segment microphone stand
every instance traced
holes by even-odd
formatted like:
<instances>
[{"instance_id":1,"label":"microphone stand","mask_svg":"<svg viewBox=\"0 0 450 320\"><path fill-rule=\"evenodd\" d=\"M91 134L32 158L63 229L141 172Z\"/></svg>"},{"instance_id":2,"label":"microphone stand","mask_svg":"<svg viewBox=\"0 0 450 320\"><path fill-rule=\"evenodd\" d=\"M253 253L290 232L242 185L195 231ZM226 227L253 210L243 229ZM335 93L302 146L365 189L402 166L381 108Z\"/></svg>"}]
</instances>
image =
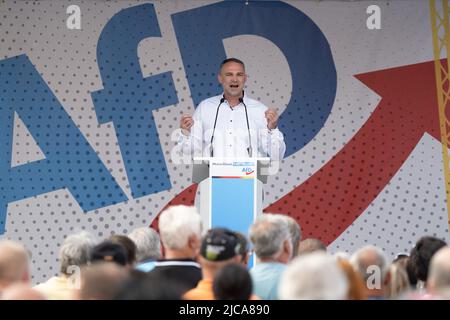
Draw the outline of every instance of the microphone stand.
<instances>
[{"instance_id":1,"label":"microphone stand","mask_svg":"<svg viewBox=\"0 0 450 320\"><path fill-rule=\"evenodd\" d=\"M215 130L218 116L219 109L221 105L225 100L225 97L222 97L219 104L218 105L216 111L215 119L214 123L212 136L210 142L210 156L213 157L213 142Z\"/></svg>"},{"instance_id":2,"label":"microphone stand","mask_svg":"<svg viewBox=\"0 0 450 320\"><path fill-rule=\"evenodd\" d=\"M250 132L248 116L247 107L245 103L244 102L243 97L239 98L239 102L243 104L245 110L246 120L247 127L248 131L249 147L247 149L249 156L250 157L252 157L252 151L251 136Z\"/></svg>"}]
</instances>

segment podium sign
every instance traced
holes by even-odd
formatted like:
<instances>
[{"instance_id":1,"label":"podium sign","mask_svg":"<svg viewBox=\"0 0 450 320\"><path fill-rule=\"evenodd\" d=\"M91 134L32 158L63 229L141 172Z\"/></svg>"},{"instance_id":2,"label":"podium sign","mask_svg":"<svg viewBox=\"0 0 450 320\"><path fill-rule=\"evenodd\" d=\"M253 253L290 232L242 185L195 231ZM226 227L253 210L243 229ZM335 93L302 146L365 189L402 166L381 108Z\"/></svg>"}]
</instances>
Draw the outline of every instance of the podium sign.
<instances>
[{"instance_id":1,"label":"podium sign","mask_svg":"<svg viewBox=\"0 0 450 320\"><path fill-rule=\"evenodd\" d=\"M263 167L266 171L270 163L270 158L229 158L199 157L194 159L193 175L192 179L194 183L199 183L200 195L199 203L201 218L208 221L204 224L209 228L224 227L241 233L248 237L248 232L250 227L256 218L262 211L262 184L267 182L267 174L263 174ZM254 254L252 254L249 261L248 267L252 267L256 263Z\"/></svg>"},{"instance_id":2,"label":"podium sign","mask_svg":"<svg viewBox=\"0 0 450 320\"><path fill-rule=\"evenodd\" d=\"M257 159L246 158L244 159L228 159L212 158L210 161L210 168L209 172L210 176L210 223L212 228L219 227L225 227L235 231L238 231L246 235L250 226L256 218L257 210L257 205L256 201L257 197Z\"/></svg>"}]
</instances>

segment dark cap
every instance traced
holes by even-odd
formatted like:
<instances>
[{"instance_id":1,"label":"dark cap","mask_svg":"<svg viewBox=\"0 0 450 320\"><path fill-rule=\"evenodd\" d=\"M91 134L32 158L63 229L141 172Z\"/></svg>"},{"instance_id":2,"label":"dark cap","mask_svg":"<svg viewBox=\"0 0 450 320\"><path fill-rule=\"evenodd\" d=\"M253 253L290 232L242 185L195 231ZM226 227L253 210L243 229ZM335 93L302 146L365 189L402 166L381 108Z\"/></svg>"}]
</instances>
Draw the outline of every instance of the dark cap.
<instances>
[{"instance_id":1,"label":"dark cap","mask_svg":"<svg viewBox=\"0 0 450 320\"><path fill-rule=\"evenodd\" d=\"M207 235L203 238L200 250L200 254L206 259L210 261L221 261L230 259L239 254L240 244L237 237L235 233L230 230L223 228L215 228L208 231Z\"/></svg>"},{"instance_id":2,"label":"dark cap","mask_svg":"<svg viewBox=\"0 0 450 320\"><path fill-rule=\"evenodd\" d=\"M98 262L102 261L107 262L114 262L120 265L125 266L127 263L127 255L126 251L122 245L116 244L109 241L104 241L92 248L91 257L91 262Z\"/></svg>"}]
</instances>

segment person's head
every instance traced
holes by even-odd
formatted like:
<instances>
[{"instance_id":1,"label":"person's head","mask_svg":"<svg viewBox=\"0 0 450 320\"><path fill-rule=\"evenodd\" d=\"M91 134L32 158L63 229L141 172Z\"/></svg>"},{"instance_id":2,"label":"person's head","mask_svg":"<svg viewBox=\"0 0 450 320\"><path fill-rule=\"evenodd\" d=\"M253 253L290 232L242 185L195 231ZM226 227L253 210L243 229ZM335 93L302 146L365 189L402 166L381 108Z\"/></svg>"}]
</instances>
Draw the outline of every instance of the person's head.
<instances>
[{"instance_id":1,"label":"person's head","mask_svg":"<svg viewBox=\"0 0 450 320\"><path fill-rule=\"evenodd\" d=\"M249 246L249 244L246 236L243 234L239 232L235 232L236 235L238 239L239 247L239 253L241 257L240 263L244 265L247 265L250 257Z\"/></svg>"},{"instance_id":2,"label":"person's head","mask_svg":"<svg viewBox=\"0 0 450 320\"><path fill-rule=\"evenodd\" d=\"M244 63L240 60L235 58L228 58L221 63L218 78L219 83L222 85L224 92L225 98L237 98L242 97L243 93L244 86L247 79L247 76L245 72L245 67Z\"/></svg>"},{"instance_id":3,"label":"person's head","mask_svg":"<svg viewBox=\"0 0 450 320\"><path fill-rule=\"evenodd\" d=\"M365 293L365 286L363 281L360 275L355 271L350 262L344 259L338 259L336 260L338 265L345 274L347 279L348 287L347 300L365 300L367 297Z\"/></svg>"},{"instance_id":4,"label":"person's head","mask_svg":"<svg viewBox=\"0 0 450 320\"><path fill-rule=\"evenodd\" d=\"M239 263L241 260L239 239L233 231L225 228L214 228L209 230L202 240L201 244L199 261L202 267L203 279L213 279L219 270L231 263Z\"/></svg>"},{"instance_id":5,"label":"person's head","mask_svg":"<svg viewBox=\"0 0 450 320\"><path fill-rule=\"evenodd\" d=\"M347 298L348 288L347 279L344 272L339 267L336 260L332 257L322 252L318 252L296 257L288 264L281 278L279 289L279 297L283 300L343 300Z\"/></svg>"},{"instance_id":6,"label":"person's head","mask_svg":"<svg viewBox=\"0 0 450 320\"><path fill-rule=\"evenodd\" d=\"M135 264L136 260L136 253L137 249L135 244L131 239L126 236L122 235L113 235L109 237L109 241L116 244L122 245L123 247L126 251L127 261L127 265L132 266Z\"/></svg>"},{"instance_id":7,"label":"person's head","mask_svg":"<svg viewBox=\"0 0 450 320\"><path fill-rule=\"evenodd\" d=\"M429 269L429 274L427 284L428 289L431 293L439 296L446 299L450 299L450 246L445 246L436 252L434 256L432 257Z\"/></svg>"},{"instance_id":8,"label":"person's head","mask_svg":"<svg viewBox=\"0 0 450 320\"><path fill-rule=\"evenodd\" d=\"M326 252L327 250L326 246L318 239L312 238L308 238L299 242L297 254L300 255L306 254L318 251Z\"/></svg>"},{"instance_id":9,"label":"person's head","mask_svg":"<svg viewBox=\"0 0 450 320\"><path fill-rule=\"evenodd\" d=\"M389 299L397 299L401 297L405 293L410 290L410 284L407 272L405 267L402 263L402 260L395 260L389 267L388 273L389 275L389 280L387 286L386 294Z\"/></svg>"},{"instance_id":10,"label":"person's head","mask_svg":"<svg viewBox=\"0 0 450 320\"><path fill-rule=\"evenodd\" d=\"M161 258L161 247L159 234L153 229L148 227L141 227L133 230L128 236L136 245L136 256L137 262L139 262L150 259L155 260Z\"/></svg>"},{"instance_id":11,"label":"person's head","mask_svg":"<svg viewBox=\"0 0 450 320\"><path fill-rule=\"evenodd\" d=\"M102 262L98 262L94 264L83 268L81 274L81 287L79 293L79 300L108 300L114 297L128 278L128 272L126 268L121 267L114 263Z\"/></svg>"},{"instance_id":12,"label":"person's head","mask_svg":"<svg viewBox=\"0 0 450 320\"><path fill-rule=\"evenodd\" d=\"M13 241L7 240L0 240L0 289L6 288L10 285L16 283L29 283L30 279L29 262L28 253L26 249L20 244Z\"/></svg>"},{"instance_id":13,"label":"person's head","mask_svg":"<svg viewBox=\"0 0 450 320\"><path fill-rule=\"evenodd\" d=\"M198 250L200 245L202 232L202 225L201 218L195 207L191 206L178 205L170 207L161 213L159 219L159 230L162 243L164 247L167 259L171 255L181 258L184 256L186 258L195 258L198 253Z\"/></svg>"},{"instance_id":14,"label":"person's head","mask_svg":"<svg viewBox=\"0 0 450 320\"><path fill-rule=\"evenodd\" d=\"M133 270L130 277L120 289L114 298L114 300L182 300L182 295L187 289L168 273L163 270L155 269L148 273L140 272Z\"/></svg>"},{"instance_id":15,"label":"person's head","mask_svg":"<svg viewBox=\"0 0 450 320\"><path fill-rule=\"evenodd\" d=\"M288 225L290 233L292 246L293 250L292 255L292 257L296 257L298 254L298 249L299 243L301 239L301 227L297 221L293 218L289 216L285 215L279 215L284 219L285 219Z\"/></svg>"},{"instance_id":16,"label":"person's head","mask_svg":"<svg viewBox=\"0 0 450 320\"><path fill-rule=\"evenodd\" d=\"M124 267L127 266L127 252L125 248L120 244L111 242L107 240L102 242L95 246L92 250L90 259L92 263L109 262L114 262L114 263Z\"/></svg>"},{"instance_id":17,"label":"person's head","mask_svg":"<svg viewBox=\"0 0 450 320\"><path fill-rule=\"evenodd\" d=\"M292 246L289 227L285 220L278 215L274 214L261 214L256 220L250 228L249 235L250 239L253 244L254 252L261 261L275 261L283 263L287 263L291 257L292 253Z\"/></svg>"},{"instance_id":18,"label":"person's head","mask_svg":"<svg viewBox=\"0 0 450 320\"><path fill-rule=\"evenodd\" d=\"M419 239L410 253L410 258L408 262L408 265L414 275L416 279L426 282L427 281L429 264L434 254L440 249L446 245L444 241L438 238L429 236L426 236Z\"/></svg>"},{"instance_id":19,"label":"person's head","mask_svg":"<svg viewBox=\"0 0 450 320\"><path fill-rule=\"evenodd\" d=\"M378 248L371 245L367 245L358 250L351 256L350 261L353 267L363 279L368 296L383 295L384 287L386 284L386 279L388 272L388 266L386 258L383 252ZM368 282L373 283L373 286L368 286Z\"/></svg>"},{"instance_id":20,"label":"person's head","mask_svg":"<svg viewBox=\"0 0 450 320\"><path fill-rule=\"evenodd\" d=\"M241 264L230 264L223 267L216 275L213 282L213 289L214 295L217 300L246 300L250 299L252 292L252 280L250 274L247 269Z\"/></svg>"},{"instance_id":21,"label":"person's head","mask_svg":"<svg viewBox=\"0 0 450 320\"><path fill-rule=\"evenodd\" d=\"M395 263L399 263L404 267L406 267L406 264L409 258L409 254L405 253L400 253L396 255L396 256L392 262Z\"/></svg>"},{"instance_id":22,"label":"person's head","mask_svg":"<svg viewBox=\"0 0 450 320\"><path fill-rule=\"evenodd\" d=\"M66 275L71 275L73 271L71 268L75 267L81 267L87 264L90 260L91 252L97 242L93 235L85 231L81 231L81 232L74 234L68 236L64 241L61 247L59 252L60 270L61 274Z\"/></svg>"}]
</instances>

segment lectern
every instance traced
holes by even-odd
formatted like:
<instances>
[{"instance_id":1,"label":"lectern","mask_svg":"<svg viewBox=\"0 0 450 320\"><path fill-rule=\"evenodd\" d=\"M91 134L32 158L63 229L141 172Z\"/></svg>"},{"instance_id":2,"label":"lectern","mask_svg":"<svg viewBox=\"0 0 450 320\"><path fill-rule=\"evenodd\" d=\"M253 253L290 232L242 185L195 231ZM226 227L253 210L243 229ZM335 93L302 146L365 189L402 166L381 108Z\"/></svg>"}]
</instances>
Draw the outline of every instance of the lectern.
<instances>
[{"instance_id":1,"label":"lectern","mask_svg":"<svg viewBox=\"0 0 450 320\"><path fill-rule=\"evenodd\" d=\"M197 201L202 218L207 228L224 227L248 235L248 230L258 214L262 213L262 201L263 197L262 188L262 184L267 183L267 174L270 163L270 158L228 158L206 157L194 158L193 175L193 182L199 183L200 195L200 200Z\"/></svg>"}]
</instances>

